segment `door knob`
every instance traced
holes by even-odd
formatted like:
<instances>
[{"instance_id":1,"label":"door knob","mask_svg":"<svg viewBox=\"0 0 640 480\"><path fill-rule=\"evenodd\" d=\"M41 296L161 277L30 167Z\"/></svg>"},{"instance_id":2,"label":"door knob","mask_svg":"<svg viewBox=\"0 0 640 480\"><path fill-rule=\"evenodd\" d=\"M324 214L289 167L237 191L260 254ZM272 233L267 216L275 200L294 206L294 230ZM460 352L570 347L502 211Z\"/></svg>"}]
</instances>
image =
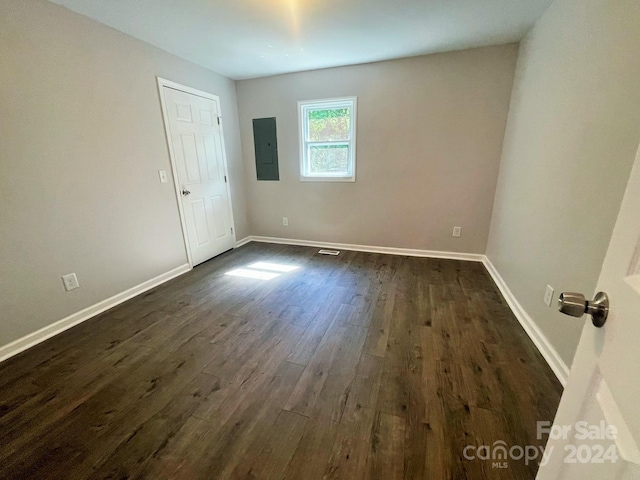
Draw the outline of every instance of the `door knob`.
<instances>
[{"instance_id":1,"label":"door knob","mask_svg":"<svg viewBox=\"0 0 640 480\"><path fill-rule=\"evenodd\" d=\"M182 191L183 196L187 196L191 194L190 190L184 189Z\"/></svg>"},{"instance_id":2,"label":"door knob","mask_svg":"<svg viewBox=\"0 0 640 480\"><path fill-rule=\"evenodd\" d=\"M579 293L565 292L560 294L558 302L559 306L559 311L567 315L580 318L586 313L591 315L593 325L600 328L606 323L609 310L609 299L606 293L602 292L598 292L593 301L587 301L584 295Z\"/></svg>"}]
</instances>

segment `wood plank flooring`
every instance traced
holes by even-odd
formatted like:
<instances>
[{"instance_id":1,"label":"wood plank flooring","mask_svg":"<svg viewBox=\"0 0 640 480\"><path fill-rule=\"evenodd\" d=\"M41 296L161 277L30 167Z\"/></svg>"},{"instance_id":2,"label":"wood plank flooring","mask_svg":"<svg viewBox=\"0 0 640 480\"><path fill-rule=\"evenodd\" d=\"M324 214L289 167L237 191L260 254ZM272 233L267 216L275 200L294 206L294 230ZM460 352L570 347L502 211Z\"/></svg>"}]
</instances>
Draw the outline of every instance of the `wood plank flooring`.
<instances>
[{"instance_id":1,"label":"wood plank flooring","mask_svg":"<svg viewBox=\"0 0 640 480\"><path fill-rule=\"evenodd\" d=\"M509 459L507 468L492 468L491 460L466 460L463 447L495 444L543 446L547 439L536 439L536 421L553 421L562 387L515 319L481 263L348 252L335 257L317 255L317 248L251 243L201 265L189 273L148 292L0 364L0 478L13 479L344 479L533 479L538 463ZM267 281L226 275L230 271L256 262L300 267Z\"/></svg>"}]
</instances>

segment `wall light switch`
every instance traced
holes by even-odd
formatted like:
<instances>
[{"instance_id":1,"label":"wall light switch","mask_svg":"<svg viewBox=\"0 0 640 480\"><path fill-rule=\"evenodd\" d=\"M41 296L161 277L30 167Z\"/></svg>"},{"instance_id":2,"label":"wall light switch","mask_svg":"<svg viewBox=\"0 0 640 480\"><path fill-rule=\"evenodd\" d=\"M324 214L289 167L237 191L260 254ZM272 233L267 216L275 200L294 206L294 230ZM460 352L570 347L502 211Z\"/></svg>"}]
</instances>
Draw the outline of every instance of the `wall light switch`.
<instances>
[{"instance_id":1,"label":"wall light switch","mask_svg":"<svg viewBox=\"0 0 640 480\"><path fill-rule=\"evenodd\" d=\"M64 285L66 291L70 291L79 288L79 283L77 277L75 273L71 273L61 277L63 281Z\"/></svg>"},{"instance_id":2,"label":"wall light switch","mask_svg":"<svg viewBox=\"0 0 640 480\"><path fill-rule=\"evenodd\" d=\"M159 170L159 175L161 183L167 183L168 181L168 179L167 172L163 170Z\"/></svg>"},{"instance_id":3,"label":"wall light switch","mask_svg":"<svg viewBox=\"0 0 640 480\"><path fill-rule=\"evenodd\" d=\"M453 232L452 236L455 237L460 237L461 235L461 228L462 227L456 226L453 228Z\"/></svg>"},{"instance_id":4,"label":"wall light switch","mask_svg":"<svg viewBox=\"0 0 640 480\"><path fill-rule=\"evenodd\" d=\"M549 308L551 305L553 300L554 292L554 288L547 284L544 297L544 302Z\"/></svg>"},{"instance_id":5,"label":"wall light switch","mask_svg":"<svg viewBox=\"0 0 640 480\"><path fill-rule=\"evenodd\" d=\"M283 226L288 226L289 224L288 219L287 217L283 217Z\"/></svg>"}]
</instances>

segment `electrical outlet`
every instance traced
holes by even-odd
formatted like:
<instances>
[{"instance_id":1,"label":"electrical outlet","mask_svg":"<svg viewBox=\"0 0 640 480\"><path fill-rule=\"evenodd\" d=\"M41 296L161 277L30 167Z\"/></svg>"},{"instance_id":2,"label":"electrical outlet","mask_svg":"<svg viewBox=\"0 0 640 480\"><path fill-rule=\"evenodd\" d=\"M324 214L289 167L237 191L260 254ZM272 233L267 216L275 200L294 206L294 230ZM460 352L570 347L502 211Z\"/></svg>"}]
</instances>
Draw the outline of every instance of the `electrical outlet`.
<instances>
[{"instance_id":1,"label":"electrical outlet","mask_svg":"<svg viewBox=\"0 0 640 480\"><path fill-rule=\"evenodd\" d=\"M167 183L168 181L167 172L163 170L159 170L158 172L161 183Z\"/></svg>"},{"instance_id":2,"label":"electrical outlet","mask_svg":"<svg viewBox=\"0 0 640 480\"><path fill-rule=\"evenodd\" d=\"M66 291L70 291L79 288L79 283L77 277L75 273L71 273L61 277Z\"/></svg>"},{"instance_id":3,"label":"electrical outlet","mask_svg":"<svg viewBox=\"0 0 640 480\"><path fill-rule=\"evenodd\" d=\"M283 226L289 226L289 222L287 217L283 217L282 222Z\"/></svg>"},{"instance_id":4,"label":"electrical outlet","mask_svg":"<svg viewBox=\"0 0 640 480\"><path fill-rule=\"evenodd\" d=\"M553 300L554 292L554 288L547 284L544 297L544 302L549 308L551 305Z\"/></svg>"},{"instance_id":5,"label":"electrical outlet","mask_svg":"<svg viewBox=\"0 0 640 480\"><path fill-rule=\"evenodd\" d=\"M455 237L460 237L461 235L461 228L462 227L456 226L454 227L453 228L453 232L452 236Z\"/></svg>"}]
</instances>

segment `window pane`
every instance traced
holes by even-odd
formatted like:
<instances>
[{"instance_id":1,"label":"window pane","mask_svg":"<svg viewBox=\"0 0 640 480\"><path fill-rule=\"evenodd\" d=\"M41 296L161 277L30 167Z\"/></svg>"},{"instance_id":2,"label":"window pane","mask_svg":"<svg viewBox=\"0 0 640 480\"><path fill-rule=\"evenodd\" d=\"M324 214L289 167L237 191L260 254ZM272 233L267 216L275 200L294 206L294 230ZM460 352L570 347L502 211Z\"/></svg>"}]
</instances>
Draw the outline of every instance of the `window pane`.
<instances>
[{"instance_id":1,"label":"window pane","mask_svg":"<svg viewBox=\"0 0 640 480\"><path fill-rule=\"evenodd\" d=\"M326 109L312 110L308 111L308 135L309 141L326 141L349 140L351 124L350 108L345 107L343 108Z\"/></svg>"},{"instance_id":2,"label":"window pane","mask_svg":"<svg viewBox=\"0 0 640 480\"><path fill-rule=\"evenodd\" d=\"M309 146L309 172L312 174L324 173L337 174L349 174L348 166L349 154L349 145L333 145L313 146Z\"/></svg>"}]
</instances>

